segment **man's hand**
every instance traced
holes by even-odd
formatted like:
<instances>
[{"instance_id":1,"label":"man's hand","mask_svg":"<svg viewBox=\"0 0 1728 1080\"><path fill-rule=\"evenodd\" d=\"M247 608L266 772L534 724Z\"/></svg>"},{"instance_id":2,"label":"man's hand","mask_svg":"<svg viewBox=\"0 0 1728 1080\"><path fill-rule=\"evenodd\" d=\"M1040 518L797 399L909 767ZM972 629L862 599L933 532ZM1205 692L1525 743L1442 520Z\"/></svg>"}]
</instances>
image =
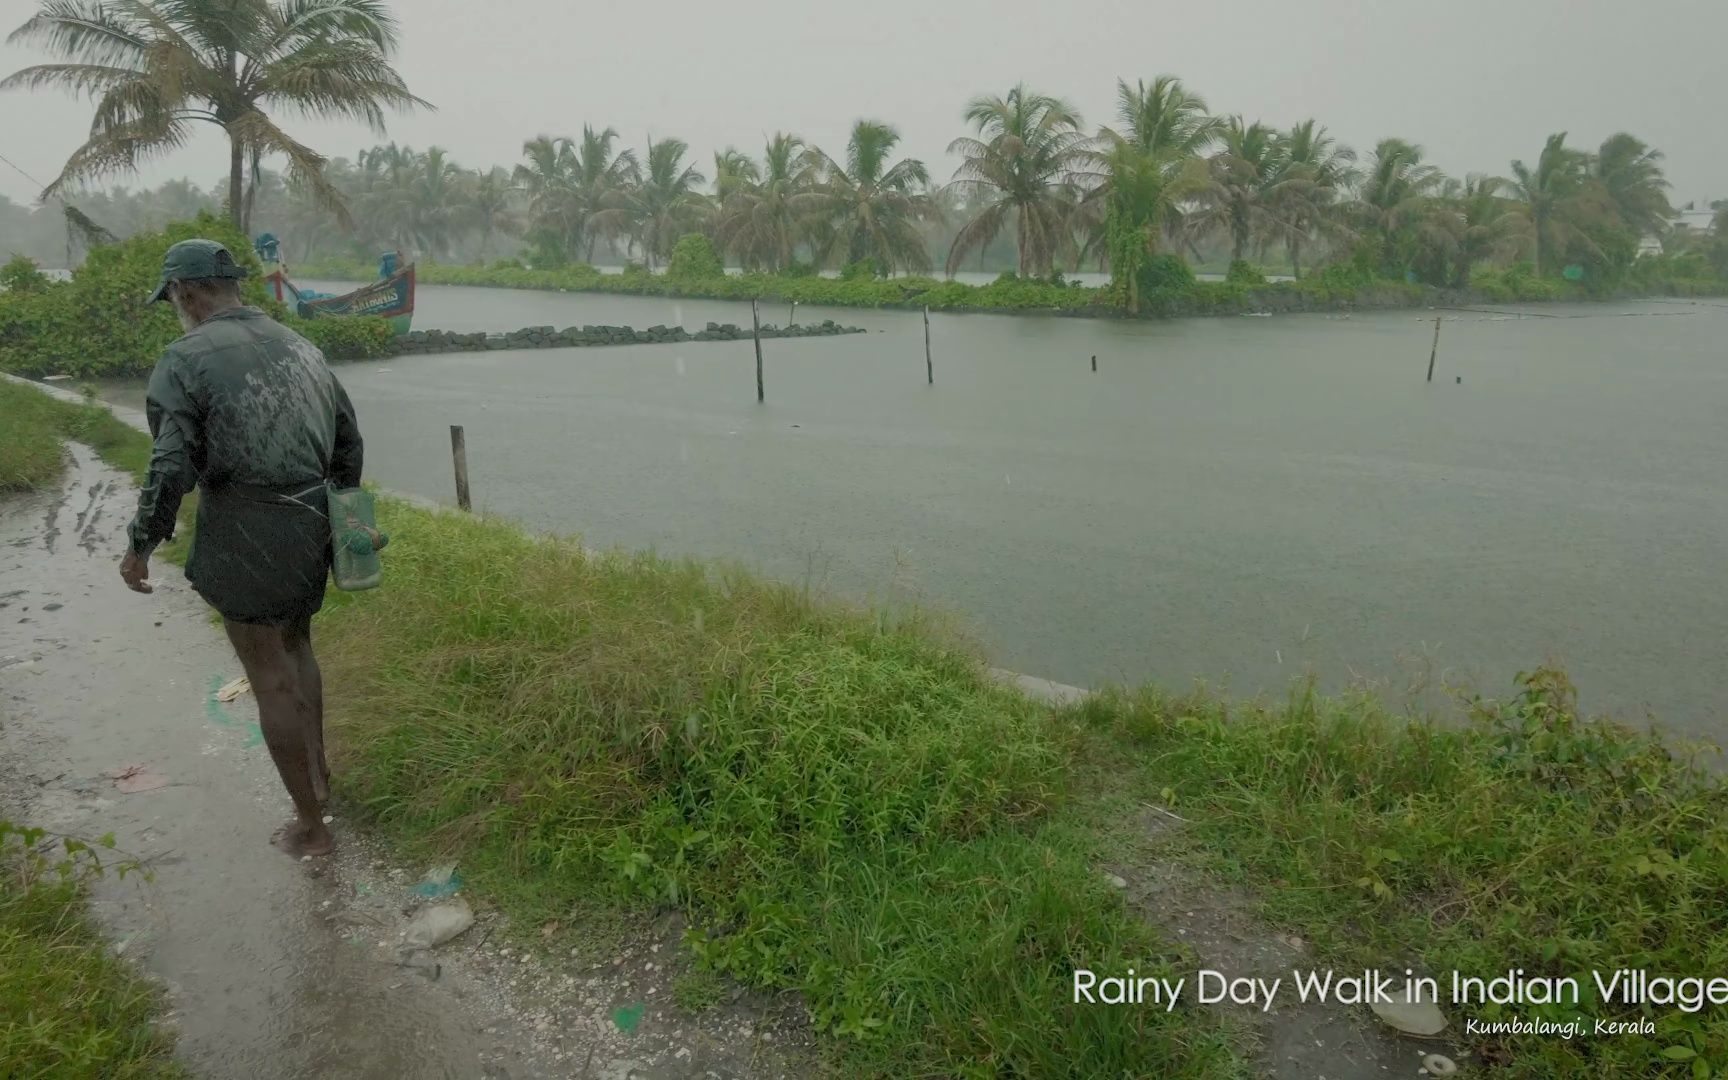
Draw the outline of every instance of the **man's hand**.
<instances>
[{"instance_id":1,"label":"man's hand","mask_svg":"<svg viewBox=\"0 0 1728 1080\"><path fill-rule=\"evenodd\" d=\"M153 586L148 582L149 572L147 557L142 557L129 550L123 557L120 564L120 575L127 586L134 591L141 593L153 593Z\"/></svg>"}]
</instances>

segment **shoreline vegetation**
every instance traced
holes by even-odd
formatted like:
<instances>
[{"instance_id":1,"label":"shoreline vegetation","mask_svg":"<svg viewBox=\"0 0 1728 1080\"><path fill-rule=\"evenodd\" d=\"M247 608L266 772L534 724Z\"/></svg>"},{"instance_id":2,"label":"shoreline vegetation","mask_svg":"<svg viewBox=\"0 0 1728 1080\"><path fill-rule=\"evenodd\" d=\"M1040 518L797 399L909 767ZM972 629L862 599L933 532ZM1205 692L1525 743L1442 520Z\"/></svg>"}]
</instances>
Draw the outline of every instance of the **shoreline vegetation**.
<instances>
[{"instance_id":1,"label":"shoreline vegetation","mask_svg":"<svg viewBox=\"0 0 1728 1080\"><path fill-rule=\"evenodd\" d=\"M532 269L509 259L483 266L417 265L419 284L739 301L759 300L767 303L979 313L1050 314L1106 318L1150 318L1449 307L1499 303L1584 302L1646 298L1728 296L1728 281L1672 277L1652 272L1606 292L1517 272L1481 271L1462 289L1389 281L1335 267L1296 281L1266 281L1257 270L1240 271L1224 281L1197 280L1190 274L1142 293L1138 315L1130 316L1113 298L1111 288L1054 280L1022 279L1009 271L983 286L922 276L837 278L749 273L678 276L635 267L609 274L584 263L553 269ZM297 268L305 278L337 281L370 281L377 275L358 261L327 261Z\"/></svg>"},{"instance_id":2,"label":"shoreline vegetation","mask_svg":"<svg viewBox=\"0 0 1728 1080\"><path fill-rule=\"evenodd\" d=\"M990 681L977 655L927 619L857 610L717 564L585 551L575 539L540 539L503 520L419 509L385 497L379 519L394 536L385 586L374 594L333 594L320 620L340 797L407 852L460 859L470 884L528 929L582 910L681 911L697 964L741 984L800 993L832 1063L847 1075L1235 1075L1246 1052L1212 1011L1072 1005L1073 968L1170 976L1193 965L1185 948L1142 920L1101 872L1136 807L1164 806L1184 822L1160 841L1163 856L1256 897L1266 921L1308 940L1314 965L1489 977L1513 968L1552 978L1635 967L1671 977L1718 970L1728 959L1728 787L1699 761L1710 751L1580 716L1564 675L1544 668L1524 675L1506 701L1475 700L1459 725L1398 715L1370 695L1323 696L1299 683L1283 704L1139 688L1109 689L1062 709L1039 705ZM1527 1075L1711 1075L1728 1064L1728 1021L1719 1014L1584 1000L1579 1005L1450 1009L1453 1033L1478 1062ZM1651 1020L1652 1033L1577 1040L1463 1032L1465 1019L1571 1019ZM133 431L101 452L136 473L148 439Z\"/></svg>"}]
</instances>

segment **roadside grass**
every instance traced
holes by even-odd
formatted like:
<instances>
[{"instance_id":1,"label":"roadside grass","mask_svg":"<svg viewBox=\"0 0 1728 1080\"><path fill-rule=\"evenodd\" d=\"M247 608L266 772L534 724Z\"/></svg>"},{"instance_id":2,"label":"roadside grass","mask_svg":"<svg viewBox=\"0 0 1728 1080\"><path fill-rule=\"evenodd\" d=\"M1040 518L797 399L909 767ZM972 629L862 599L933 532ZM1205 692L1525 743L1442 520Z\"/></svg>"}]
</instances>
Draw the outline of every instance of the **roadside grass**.
<instances>
[{"instance_id":1,"label":"roadside grass","mask_svg":"<svg viewBox=\"0 0 1728 1080\"><path fill-rule=\"evenodd\" d=\"M91 448L103 461L142 482L153 450L150 437L117 417L88 390L84 403L74 403L8 380L0 378L0 491L34 489L56 481L66 465L64 442L70 439ZM170 562L183 562L189 548L191 528L199 499L195 490L182 500L175 539L159 547L154 558Z\"/></svg>"},{"instance_id":2,"label":"roadside grass","mask_svg":"<svg viewBox=\"0 0 1728 1080\"><path fill-rule=\"evenodd\" d=\"M1096 696L1066 713L1106 739L1100 752L1114 762L1136 762L1141 798L1171 807L1188 820L1188 856L1261 896L1269 920L1309 937L1321 962L1436 976L1446 1004L1452 971L1487 979L1521 968L1526 976L1576 977L1584 994L1581 1004L1449 1007L1455 1026L1470 1018L1587 1019L1653 1019L1656 1035L1471 1039L1484 1062L1523 1076L1711 1076L1728 1068L1728 1018L1716 1006L1688 1014L1671 1005L1626 1006L1599 1001L1590 972L1643 967L1653 976L1716 976L1728 968L1728 788L1699 762L1705 751L1578 715L1573 690L1559 671L1543 669L1522 676L1519 693L1508 701L1475 701L1464 724L1445 726L1397 718L1368 697L1322 698L1305 689L1283 707L1242 706L1204 696L1174 697L1152 688Z\"/></svg>"},{"instance_id":3,"label":"roadside grass","mask_svg":"<svg viewBox=\"0 0 1728 1080\"><path fill-rule=\"evenodd\" d=\"M1074 965L1160 968L1164 954L1090 865L1091 838L1065 826L1060 809L1074 731L1039 708L986 682L972 653L941 644L918 625L839 608L745 574L645 555L589 555L572 542L540 540L499 522L384 504L392 578L377 595L335 596L318 631L344 792L390 835L460 856L468 881L532 921L599 899L642 913L666 905L684 910L697 965L757 987L799 990L847 1071L899 1075L1232 1075L1231 1049L1208 1018L1143 1009L1076 1009L1069 1003Z\"/></svg>"},{"instance_id":4,"label":"roadside grass","mask_svg":"<svg viewBox=\"0 0 1728 1080\"><path fill-rule=\"evenodd\" d=\"M100 933L85 916L83 884L91 864L86 857L63 852L51 860L35 854L9 826L0 829L0 1076L32 1080L93 1077L170 1079L186 1075L171 1058L173 1034L155 1024L161 1004L160 993L124 962L108 954Z\"/></svg>"},{"instance_id":5,"label":"roadside grass","mask_svg":"<svg viewBox=\"0 0 1728 1080\"><path fill-rule=\"evenodd\" d=\"M143 457L139 460L137 433L96 402L77 405L54 398L29 387L0 379L0 490L30 490L52 482L60 476L65 462L64 439L75 439L127 463L121 467L131 468L136 464L147 464L149 440L143 440Z\"/></svg>"}]
</instances>

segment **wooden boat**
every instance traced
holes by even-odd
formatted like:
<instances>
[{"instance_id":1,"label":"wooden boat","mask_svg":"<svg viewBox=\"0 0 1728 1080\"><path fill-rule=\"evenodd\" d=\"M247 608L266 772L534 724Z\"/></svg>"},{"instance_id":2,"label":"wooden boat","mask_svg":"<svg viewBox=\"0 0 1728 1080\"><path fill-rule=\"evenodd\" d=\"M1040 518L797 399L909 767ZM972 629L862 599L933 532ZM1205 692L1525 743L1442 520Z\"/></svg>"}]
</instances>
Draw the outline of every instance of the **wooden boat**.
<instances>
[{"instance_id":1,"label":"wooden boat","mask_svg":"<svg viewBox=\"0 0 1728 1080\"><path fill-rule=\"evenodd\" d=\"M288 278L286 266L279 260L277 240L268 233L258 238L256 247L266 269L265 281L275 297L302 318L337 315L373 315L387 319L398 336L410 330L415 300L415 265L400 266L400 252L387 252L381 258L379 280L344 294L332 295L298 287Z\"/></svg>"}]
</instances>

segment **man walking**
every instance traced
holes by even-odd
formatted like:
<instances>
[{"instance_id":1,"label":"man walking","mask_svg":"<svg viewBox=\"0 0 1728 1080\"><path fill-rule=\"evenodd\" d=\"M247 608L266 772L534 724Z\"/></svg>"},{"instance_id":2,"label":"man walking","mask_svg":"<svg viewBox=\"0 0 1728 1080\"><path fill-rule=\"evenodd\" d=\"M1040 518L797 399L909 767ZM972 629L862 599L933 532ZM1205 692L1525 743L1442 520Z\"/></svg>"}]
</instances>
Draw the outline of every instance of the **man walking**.
<instances>
[{"instance_id":1,"label":"man walking","mask_svg":"<svg viewBox=\"0 0 1728 1080\"><path fill-rule=\"evenodd\" d=\"M242 302L238 285L247 272L220 243L196 238L172 245L165 257L160 284L150 300L171 302L185 332L160 357L148 382L147 415L155 446L119 572L132 590L150 593L148 558L159 543L172 538L181 498L196 486L201 495L186 576L196 591L219 613L257 699L263 737L297 813L272 839L292 855L323 855L332 851L333 839L321 816L330 778L324 754L321 675L312 649L310 621L322 604L332 552L325 486L358 487L362 466L362 444L351 403L315 345Z\"/></svg>"}]
</instances>

